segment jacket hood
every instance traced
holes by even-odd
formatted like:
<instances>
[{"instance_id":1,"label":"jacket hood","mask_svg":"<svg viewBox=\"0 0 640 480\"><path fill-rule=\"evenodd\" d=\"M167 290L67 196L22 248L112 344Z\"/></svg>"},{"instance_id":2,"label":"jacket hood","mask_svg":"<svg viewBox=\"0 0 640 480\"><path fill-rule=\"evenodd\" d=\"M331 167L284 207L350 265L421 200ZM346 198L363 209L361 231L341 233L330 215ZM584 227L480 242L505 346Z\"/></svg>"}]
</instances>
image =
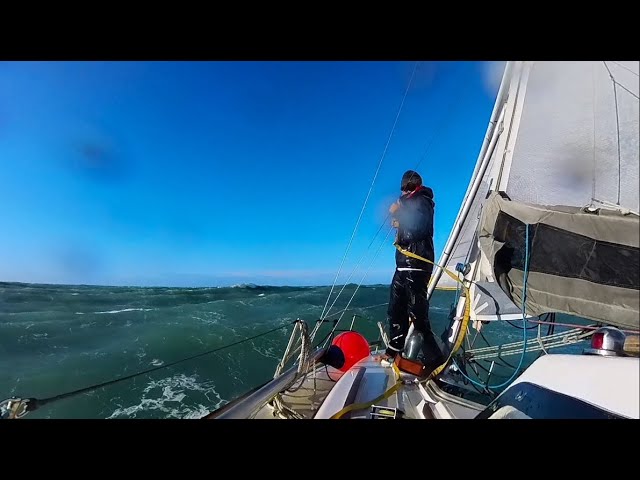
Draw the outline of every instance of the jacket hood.
<instances>
[{"instance_id":1,"label":"jacket hood","mask_svg":"<svg viewBox=\"0 0 640 480\"><path fill-rule=\"evenodd\" d=\"M426 197L432 200L433 198L433 190L429 187L423 187L421 190L416 193L416 195L421 195Z\"/></svg>"},{"instance_id":2,"label":"jacket hood","mask_svg":"<svg viewBox=\"0 0 640 480\"><path fill-rule=\"evenodd\" d=\"M429 200L432 204L435 204L433 200L433 190L429 187L422 186L419 190L412 194L413 195L409 194L406 198L415 198L422 197Z\"/></svg>"}]
</instances>

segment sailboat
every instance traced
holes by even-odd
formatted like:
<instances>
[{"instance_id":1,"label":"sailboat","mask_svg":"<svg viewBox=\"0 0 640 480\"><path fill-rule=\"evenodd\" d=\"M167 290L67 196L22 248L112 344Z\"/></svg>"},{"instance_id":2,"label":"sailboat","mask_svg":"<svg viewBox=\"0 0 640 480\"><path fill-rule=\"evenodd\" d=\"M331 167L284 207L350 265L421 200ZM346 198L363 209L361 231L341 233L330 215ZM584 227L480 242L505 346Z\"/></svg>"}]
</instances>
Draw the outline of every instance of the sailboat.
<instances>
[{"instance_id":1,"label":"sailboat","mask_svg":"<svg viewBox=\"0 0 640 480\"><path fill-rule=\"evenodd\" d=\"M338 328L346 310L336 320L329 320L331 291L319 320L297 319L272 379L202 417L208 419L440 419L640 418L640 356L637 349L640 330L640 256L639 61L551 62L507 61L482 145L462 203L441 256L435 264L427 291L430 299L436 289L455 289L447 327L441 338L447 361L428 372L410 358L410 345L392 362L380 357L389 341L384 320L378 321L378 338L366 338L353 317L348 328ZM46 399L8 399L0 403L0 418L20 418L41 405L182 362L187 359ZM478 347L476 341L485 331L505 327L522 335L520 340ZM518 360L510 375L497 380L499 365L507 357ZM556 314L585 321L581 323L558 322ZM571 345L577 347L563 353L554 353ZM410 327L408 342L415 338Z\"/></svg>"},{"instance_id":2,"label":"sailboat","mask_svg":"<svg viewBox=\"0 0 640 480\"><path fill-rule=\"evenodd\" d=\"M640 418L640 360L637 349L640 326L639 119L638 62L547 62L515 61L506 63L483 143L462 204L441 257L436 262L428 292L430 298L436 288L455 288L456 295L444 341L448 360L426 376L395 362L381 361L380 356L388 340L383 322L379 322L379 340L367 339L352 326L339 333L335 321L329 338L316 342L324 318L311 325L299 318L273 379L205 416L209 419L247 418L264 419L375 419ZM463 349L471 334L508 322L522 333L522 341L482 348ZM484 382L471 373L477 360L506 353L521 360L508 380L490 383L491 367ZM592 324L555 334L550 327L543 336L540 325L556 325L555 314L563 314L587 320ZM557 354L551 350L556 346L589 341L589 345L578 352ZM470 389L494 394L489 403L470 398ZM527 366L524 361L527 351L542 353Z\"/></svg>"}]
</instances>

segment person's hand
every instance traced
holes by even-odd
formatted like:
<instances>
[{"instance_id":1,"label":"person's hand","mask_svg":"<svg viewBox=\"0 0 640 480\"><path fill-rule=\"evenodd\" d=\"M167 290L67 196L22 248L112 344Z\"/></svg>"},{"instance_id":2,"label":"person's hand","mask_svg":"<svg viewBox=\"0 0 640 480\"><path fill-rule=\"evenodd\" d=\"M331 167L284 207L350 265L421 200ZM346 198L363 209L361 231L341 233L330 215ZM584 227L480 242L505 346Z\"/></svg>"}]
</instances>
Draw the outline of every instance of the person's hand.
<instances>
[{"instance_id":1,"label":"person's hand","mask_svg":"<svg viewBox=\"0 0 640 480\"><path fill-rule=\"evenodd\" d=\"M389 211L393 216L400 206L399 202L395 202L390 206Z\"/></svg>"}]
</instances>

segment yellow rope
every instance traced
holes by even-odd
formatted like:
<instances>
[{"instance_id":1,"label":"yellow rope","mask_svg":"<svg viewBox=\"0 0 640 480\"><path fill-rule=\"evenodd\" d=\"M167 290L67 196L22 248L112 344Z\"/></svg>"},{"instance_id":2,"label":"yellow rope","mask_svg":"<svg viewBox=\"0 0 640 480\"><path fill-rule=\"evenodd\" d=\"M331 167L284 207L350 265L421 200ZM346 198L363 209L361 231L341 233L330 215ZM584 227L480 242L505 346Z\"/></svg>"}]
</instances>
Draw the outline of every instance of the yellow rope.
<instances>
[{"instance_id":1,"label":"yellow rope","mask_svg":"<svg viewBox=\"0 0 640 480\"><path fill-rule=\"evenodd\" d=\"M446 268L437 264L434 262L406 250L394 243L394 245L402 254L431 264L439 267L454 280L459 283L460 283L465 293L465 306L463 316L458 335L454 344L446 361L431 372L431 374L422 382L426 382L442 372L453 356L461 346L467 331L467 327L470 319L470 293L468 288L457 275Z\"/></svg>"},{"instance_id":2,"label":"yellow rope","mask_svg":"<svg viewBox=\"0 0 640 480\"><path fill-rule=\"evenodd\" d=\"M367 408L377 402L384 400L390 396L402 385L402 381L400 372L397 366L393 362L392 366L396 377L396 381L393 386L386 391L382 394L374 399L368 402L351 404L342 409L330 417L330 419L339 419L345 414L351 411L355 410L359 410Z\"/></svg>"},{"instance_id":3,"label":"yellow rope","mask_svg":"<svg viewBox=\"0 0 640 480\"><path fill-rule=\"evenodd\" d=\"M470 305L471 301L469 289L457 275L449 270L427 259L406 250L394 243L394 245L399 251L405 255L440 267L446 273L457 282L461 284L465 292L465 304L463 316L459 331L455 342L446 361L431 372L429 376L421 382L424 383L441 373L450 361L454 354L461 346L466 334L468 325L470 318ZM396 364L392 363L393 370L396 376L396 382L385 392L371 401L362 403L348 405L330 417L330 419L338 419L348 412L355 410L361 410L366 408L391 396L402 384L401 374Z\"/></svg>"}]
</instances>

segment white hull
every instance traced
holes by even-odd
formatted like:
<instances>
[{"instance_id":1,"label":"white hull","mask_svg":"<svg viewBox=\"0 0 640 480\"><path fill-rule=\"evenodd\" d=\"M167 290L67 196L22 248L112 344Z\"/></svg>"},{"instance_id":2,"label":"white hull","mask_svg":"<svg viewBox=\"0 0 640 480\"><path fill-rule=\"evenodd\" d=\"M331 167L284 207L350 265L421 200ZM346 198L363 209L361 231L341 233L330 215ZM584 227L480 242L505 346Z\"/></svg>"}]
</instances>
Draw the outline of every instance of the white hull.
<instances>
[{"instance_id":1,"label":"white hull","mask_svg":"<svg viewBox=\"0 0 640 480\"><path fill-rule=\"evenodd\" d=\"M301 381L293 385L291 389L296 391L281 395L281 404L307 419L330 419L350 405L359 403L359 408L346 412L341 419L369 419L376 406L396 412L397 417L409 419L465 419L488 418L492 419L589 418L640 418L640 359L635 357L603 357L599 356L550 354L538 359L499 396L487 406L447 393L441 380L421 383L413 375L402 372L402 385L388 396L372 402L386 393L398 380L392 367L380 362L375 352L370 356L361 360L345 373L320 364ZM265 403L247 418L263 419L292 418L279 414L273 403ZM219 416L215 411L211 418Z\"/></svg>"}]
</instances>

